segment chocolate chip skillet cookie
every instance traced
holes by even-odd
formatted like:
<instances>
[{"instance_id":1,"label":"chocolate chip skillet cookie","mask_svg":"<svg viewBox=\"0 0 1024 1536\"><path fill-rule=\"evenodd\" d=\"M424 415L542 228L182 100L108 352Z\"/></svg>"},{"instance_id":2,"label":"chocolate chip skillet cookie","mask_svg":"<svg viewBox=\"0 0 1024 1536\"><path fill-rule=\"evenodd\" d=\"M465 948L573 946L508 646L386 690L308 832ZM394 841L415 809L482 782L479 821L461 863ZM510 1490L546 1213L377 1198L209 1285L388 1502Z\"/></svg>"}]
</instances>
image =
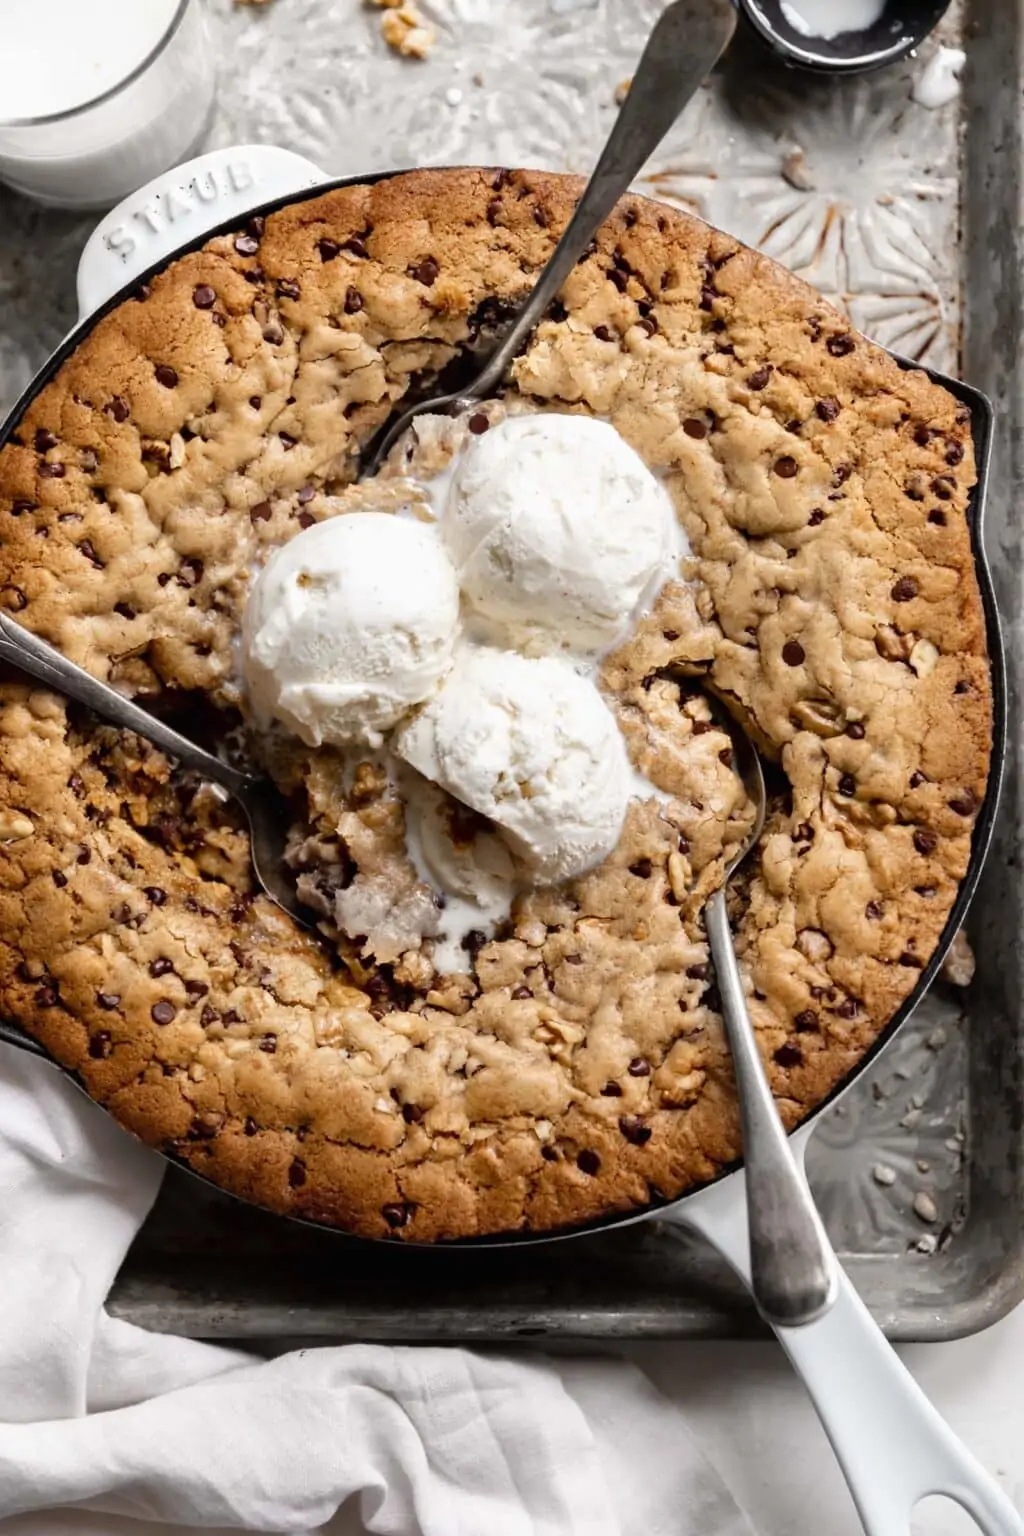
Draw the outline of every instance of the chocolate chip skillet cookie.
<instances>
[{"instance_id":1,"label":"chocolate chip skillet cookie","mask_svg":"<svg viewBox=\"0 0 1024 1536\"><path fill-rule=\"evenodd\" d=\"M323 928L305 933L255 891L239 817L145 742L113 731L9 673L0 687L0 1008L39 1040L129 1129L240 1196L367 1235L433 1240L520 1229L549 1230L681 1193L738 1155L737 1109L699 912L748 811L708 694L738 714L775 770L769 825L736 909L738 946L762 1047L785 1121L795 1125L853 1068L910 992L936 945L965 872L989 763L992 703L982 613L964 514L975 473L968 413L947 393L858 336L816 293L767 260L686 215L635 197L622 202L522 357L504 399L426 437L373 488L352 490L358 448L403 399L457 380L545 263L580 190L574 180L533 173L443 169L338 189L293 205L181 258L100 321L34 399L0 453L0 603L76 661L194 733L264 758L291 800L293 862ZM249 586L270 552L313 525L369 505L387 512L409 497L402 474L440 474L460 443L508 417L549 411L601 418L636 450L670 495L690 554L600 666L600 688L650 794L634 794L615 850L577 878L521 890L503 923L465 936L461 967L440 961L442 908L410 853L402 779L375 750L353 754L254 729L238 658ZM456 800L444 800L454 848L488 833Z\"/></svg>"}]
</instances>

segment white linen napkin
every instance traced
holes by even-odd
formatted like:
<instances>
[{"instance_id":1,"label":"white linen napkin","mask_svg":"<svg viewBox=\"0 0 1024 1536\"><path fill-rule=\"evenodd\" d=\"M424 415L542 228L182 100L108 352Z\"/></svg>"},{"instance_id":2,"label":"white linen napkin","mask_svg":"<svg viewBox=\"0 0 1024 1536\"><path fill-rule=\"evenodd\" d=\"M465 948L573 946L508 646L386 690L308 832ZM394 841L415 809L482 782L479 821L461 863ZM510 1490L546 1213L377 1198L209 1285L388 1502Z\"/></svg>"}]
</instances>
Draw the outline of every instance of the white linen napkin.
<instances>
[{"instance_id":1,"label":"white linen napkin","mask_svg":"<svg viewBox=\"0 0 1024 1536\"><path fill-rule=\"evenodd\" d=\"M116 1272L160 1185L162 1161L126 1136L51 1066L0 1046L0 1533L15 1536L147 1536L171 1522L190 1529L301 1533L366 1531L393 1536L749 1536L749 1524L693 1441L681 1415L633 1366L617 1361L559 1361L472 1353L459 1349L352 1346L303 1350L259 1362L241 1351L150 1333L107 1316L102 1306Z\"/></svg>"}]
</instances>

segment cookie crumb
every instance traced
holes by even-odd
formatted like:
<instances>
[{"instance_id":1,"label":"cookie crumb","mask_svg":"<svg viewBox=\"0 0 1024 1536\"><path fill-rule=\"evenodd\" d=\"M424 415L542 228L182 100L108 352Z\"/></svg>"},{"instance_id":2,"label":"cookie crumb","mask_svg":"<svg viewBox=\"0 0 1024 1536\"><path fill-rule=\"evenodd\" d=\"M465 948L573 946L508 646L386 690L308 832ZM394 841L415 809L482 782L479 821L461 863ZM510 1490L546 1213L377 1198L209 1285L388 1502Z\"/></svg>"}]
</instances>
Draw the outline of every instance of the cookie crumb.
<instances>
[{"instance_id":1,"label":"cookie crumb","mask_svg":"<svg viewBox=\"0 0 1024 1536\"><path fill-rule=\"evenodd\" d=\"M795 147L782 158L781 175L795 190L806 191L815 190L816 183L806 164L805 153L801 147Z\"/></svg>"},{"instance_id":2,"label":"cookie crumb","mask_svg":"<svg viewBox=\"0 0 1024 1536\"><path fill-rule=\"evenodd\" d=\"M432 52L436 39L436 30L430 26L414 0L371 0L385 12L381 18L381 34L386 44L401 56L423 60Z\"/></svg>"},{"instance_id":3,"label":"cookie crumb","mask_svg":"<svg viewBox=\"0 0 1024 1536\"><path fill-rule=\"evenodd\" d=\"M930 1224L938 1220L938 1211L934 1200L931 1195L924 1191L920 1191L914 1198L913 1207L914 1212L920 1220Z\"/></svg>"},{"instance_id":4,"label":"cookie crumb","mask_svg":"<svg viewBox=\"0 0 1024 1536\"><path fill-rule=\"evenodd\" d=\"M975 975L976 961L972 947L964 929L960 929L954 938L941 968L941 974L944 980L956 987L964 988L970 985Z\"/></svg>"}]
</instances>

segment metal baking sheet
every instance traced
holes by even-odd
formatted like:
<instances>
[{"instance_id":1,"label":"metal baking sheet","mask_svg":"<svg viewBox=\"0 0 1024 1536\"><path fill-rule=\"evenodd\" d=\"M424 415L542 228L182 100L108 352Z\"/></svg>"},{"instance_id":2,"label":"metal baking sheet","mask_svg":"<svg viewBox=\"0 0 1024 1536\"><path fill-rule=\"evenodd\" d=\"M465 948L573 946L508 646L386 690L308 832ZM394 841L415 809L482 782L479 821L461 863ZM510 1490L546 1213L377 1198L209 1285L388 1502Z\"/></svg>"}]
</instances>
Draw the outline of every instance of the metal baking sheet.
<instances>
[{"instance_id":1,"label":"metal baking sheet","mask_svg":"<svg viewBox=\"0 0 1024 1536\"><path fill-rule=\"evenodd\" d=\"M838 83L792 75L743 38L649 165L638 189L694 210L799 271L888 347L965 377L995 398L999 426L987 534L1009 646L1011 710L1015 715L1022 661L1022 559L1011 489L1022 482L1021 88L1024 0L980 1L951 10L940 40L970 49L962 99L936 112L914 102L913 90L937 42L895 71ZM940 1340L992 1323L1024 1295L1021 962L1021 773L1014 725L1003 806L993 854L969 923L981 964L969 992L937 991L815 1131L808 1164L832 1238L858 1287L891 1338ZM482 1340L736 1336L759 1328L748 1300L700 1241L659 1222L523 1252L415 1252L336 1237L248 1209L174 1169L114 1288L113 1312L151 1328L235 1338ZM256 9L210 0L224 71L213 143L272 141L303 152L332 174L357 174L411 164L488 163L585 170L592 161L661 0L420 0L438 40L428 61L400 60L378 38L379 14L356 0L275 0ZM73 322L74 268L92 221L45 212L0 191L0 415Z\"/></svg>"}]
</instances>

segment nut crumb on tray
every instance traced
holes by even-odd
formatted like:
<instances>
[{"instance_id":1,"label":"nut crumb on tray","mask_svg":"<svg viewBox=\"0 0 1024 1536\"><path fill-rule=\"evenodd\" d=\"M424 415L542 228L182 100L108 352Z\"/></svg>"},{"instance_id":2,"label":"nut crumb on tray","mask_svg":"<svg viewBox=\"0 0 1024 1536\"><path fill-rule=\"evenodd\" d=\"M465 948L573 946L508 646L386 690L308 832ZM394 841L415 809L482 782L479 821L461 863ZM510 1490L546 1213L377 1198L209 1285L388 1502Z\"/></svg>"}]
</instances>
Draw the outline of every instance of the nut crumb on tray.
<instances>
[{"instance_id":1,"label":"nut crumb on tray","mask_svg":"<svg viewBox=\"0 0 1024 1536\"><path fill-rule=\"evenodd\" d=\"M942 934L967 868L990 763L991 693L984 624L965 513L975 478L970 415L949 393L869 343L805 283L685 213L631 195L620 203L519 360L505 395L481 414L577 412L609 422L665 485L690 549L682 570L602 663L598 680L634 767L659 793L631 799L618 845L599 865L559 885L523 889L495 932L465 935L464 970L438 969L422 882L410 859L402 781L376 757L250 731L237 651L246 595L269 554L304 529L362 506L430 519L398 463L374 486L353 488L358 451L410 391L426 392L485 347L530 287L572 212L580 182L542 173L460 169L416 172L307 197L179 258L97 323L32 399L0 452L0 603L69 656L201 739L260 753L295 810L291 859L323 918L319 936L302 930L254 888L241 815L146 742L103 726L47 690L6 673L0 683L0 1007L60 1060L125 1127L230 1191L276 1210L375 1236L428 1240L565 1227L683 1193L736 1158L740 1144L736 1097L700 913L748 811L708 694L732 708L773 768L768 825L730 905L753 1019L785 1124L796 1125L855 1067L914 988ZM443 471L446 427L425 427L415 480ZM479 835L480 824L440 801L459 848Z\"/></svg>"}]
</instances>

